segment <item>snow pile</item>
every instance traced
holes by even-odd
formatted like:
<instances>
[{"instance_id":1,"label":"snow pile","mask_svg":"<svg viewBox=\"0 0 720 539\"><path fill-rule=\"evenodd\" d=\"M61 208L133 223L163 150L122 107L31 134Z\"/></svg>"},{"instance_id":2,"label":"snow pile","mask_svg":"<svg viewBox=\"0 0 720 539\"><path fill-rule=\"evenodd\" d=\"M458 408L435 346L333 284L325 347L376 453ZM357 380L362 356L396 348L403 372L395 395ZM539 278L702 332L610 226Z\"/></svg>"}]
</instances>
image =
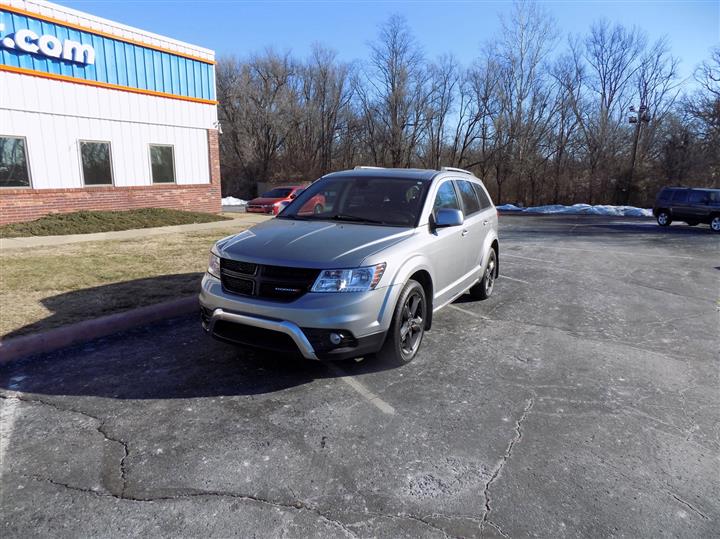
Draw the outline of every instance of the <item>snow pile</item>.
<instances>
[{"instance_id":1,"label":"snow pile","mask_svg":"<svg viewBox=\"0 0 720 539\"><path fill-rule=\"evenodd\" d=\"M222 200L222 206L242 206L247 205L247 201L237 198L230 196L228 197L223 197Z\"/></svg>"},{"instance_id":2,"label":"snow pile","mask_svg":"<svg viewBox=\"0 0 720 539\"><path fill-rule=\"evenodd\" d=\"M508 212L517 212L533 214L555 214L578 215L597 215L621 217L652 217L652 210L630 206L575 204L571 206L559 205L552 205L524 208L516 206L512 204L506 204L501 206L497 206L497 210Z\"/></svg>"}]
</instances>

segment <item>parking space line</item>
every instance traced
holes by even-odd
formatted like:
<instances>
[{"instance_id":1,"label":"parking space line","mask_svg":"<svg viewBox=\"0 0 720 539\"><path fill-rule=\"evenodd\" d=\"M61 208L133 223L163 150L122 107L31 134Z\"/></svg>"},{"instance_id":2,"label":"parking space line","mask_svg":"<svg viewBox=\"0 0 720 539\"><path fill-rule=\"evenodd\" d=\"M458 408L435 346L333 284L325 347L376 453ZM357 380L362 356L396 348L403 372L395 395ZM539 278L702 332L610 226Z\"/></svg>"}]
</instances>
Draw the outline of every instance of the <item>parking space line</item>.
<instances>
[{"instance_id":1,"label":"parking space line","mask_svg":"<svg viewBox=\"0 0 720 539\"><path fill-rule=\"evenodd\" d=\"M465 314L471 315L471 316L485 320L489 320L491 319L487 317L473 312L469 310L462 308L454 304L451 304L447 306Z\"/></svg>"},{"instance_id":2,"label":"parking space line","mask_svg":"<svg viewBox=\"0 0 720 539\"><path fill-rule=\"evenodd\" d=\"M551 261L547 260L528 257L504 253L503 256L504 257L516 258L521 259L534 261L539 262L547 263L551 263Z\"/></svg>"},{"instance_id":3,"label":"parking space line","mask_svg":"<svg viewBox=\"0 0 720 539\"><path fill-rule=\"evenodd\" d=\"M13 392L5 395L0 401L0 480L3 477L6 466L6 458L9 445L13 435L17 417L17 409L21 401L16 397L17 393Z\"/></svg>"},{"instance_id":4,"label":"parking space line","mask_svg":"<svg viewBox=\"0 0 720 539\"><path fill-rule=\"evenodd\" d=\"M501 277L501 279L505 279L521 283L528 285L532 284L531 283L517 278L511 277L503 274L499 277Z\"/></svg>"},{"instance_id":5,"label":"parking space line","mask_svg":"<svg viewBox=\"0 0 720 539\"><path fill-rule=\"evenodd\" d=\"M394 415L396 409L382 399L363 384L347 373L330 362L324 362L327 368L339 377L339 379L354 390L374 406L382 412L388 415Z\"/></svg>"}]
</instances>

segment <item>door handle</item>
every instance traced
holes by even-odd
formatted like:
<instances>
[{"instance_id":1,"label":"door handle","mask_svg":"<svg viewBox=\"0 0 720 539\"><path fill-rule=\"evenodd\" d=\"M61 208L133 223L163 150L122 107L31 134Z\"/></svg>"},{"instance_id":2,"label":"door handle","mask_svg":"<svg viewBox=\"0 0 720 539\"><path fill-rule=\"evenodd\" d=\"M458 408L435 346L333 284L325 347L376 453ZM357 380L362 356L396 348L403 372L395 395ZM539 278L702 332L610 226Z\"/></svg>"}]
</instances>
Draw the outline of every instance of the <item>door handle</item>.
<instances>
[{"instance_id":1,"label":"door handle","mask_svg":"<svg viewBox=\"0 0 720 539\"><path fill-rule=\"evenodd\" d=\"M461 233L461 234L463 237L467 235L468 234L468 230L467 229L463 229Z\"/></svg>"},{"instance_id":2,"label":"door handle","mask_svg":"<svg viewBox=\"0 0 720 539\"><path fill-rule=\"evenodd\" d=\"M487 226L489 222L488 220L485 220L482 222L483 226Z\"/></svg>"}]
</instances>

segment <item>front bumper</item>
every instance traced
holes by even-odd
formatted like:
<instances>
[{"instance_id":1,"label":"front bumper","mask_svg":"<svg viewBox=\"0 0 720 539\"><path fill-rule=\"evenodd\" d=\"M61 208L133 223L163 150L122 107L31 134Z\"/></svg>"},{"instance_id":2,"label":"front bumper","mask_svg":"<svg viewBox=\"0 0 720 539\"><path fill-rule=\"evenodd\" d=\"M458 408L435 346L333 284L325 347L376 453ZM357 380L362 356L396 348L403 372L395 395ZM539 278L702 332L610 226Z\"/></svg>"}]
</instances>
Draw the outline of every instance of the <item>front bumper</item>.
<instances>
[{"instance_id":1,"label":"front bumper","mask_svg":"<svg viewBox=\"0 0 720 539\"><path fill-rule=\"evenodd\" d=\"M307 359L343 359L377 351L384 341L384 337L390 325L394 306L402 287L397 285L362 293L308 293L289 303L232 294L224 291L219 280L206 273L203 279L199 301L204 314L204 327L210 334L219 339L261 348L278 349L274 344L282 344L281 339L266 346L262 333L266 331L275 332L285 339L291 339L297 350ZM316 350L308 337L309 333L323 330L348 331L353 337L351 346L344 346L331 350ZM220 330L225 329L227 322L243 329L241 337L232 337ZM257 340L245 328L258 328Z\"/></svg>"},{"instance_id":2,"label":"front bumper","mask_svg":"<svg viewBox=\"0 0 720 539\"><path fill-rule=\"evenodd\" d=\"M251 213L272 214L273 212L273 207L271 206L264 206L248 205L246 208L246 212Z\"/></svg>"}]
</instances>

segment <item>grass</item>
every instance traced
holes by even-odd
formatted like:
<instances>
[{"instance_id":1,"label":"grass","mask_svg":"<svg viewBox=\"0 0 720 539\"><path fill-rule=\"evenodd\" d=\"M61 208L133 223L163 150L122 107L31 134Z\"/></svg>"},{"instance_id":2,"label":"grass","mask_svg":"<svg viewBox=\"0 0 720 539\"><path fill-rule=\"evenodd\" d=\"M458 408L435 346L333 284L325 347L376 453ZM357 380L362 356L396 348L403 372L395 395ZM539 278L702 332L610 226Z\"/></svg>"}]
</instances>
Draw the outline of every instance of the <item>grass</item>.
<instances>
[{"instance_id":1,"label":"grass","mask_svg":"<svg viewBox=\"0 0 720 539\"><path fill-rule=\"evenodd\" d=\"M215 214L156 208L141 209L124 211L82 211L70 213L48 215L33 221L11 224L0 226L0 238L79 234L127 230L166 226L221 221L230 218Z\"/></svg>"},{"instance_id":2,"label":"grass","mask_svg":"<svg viewBox=\"0 0 720 539\"><path fill-rule=\"evenodd\" d=\"M22 335L197 293L211 246L217 239L243 230L249 224L236 222L227 226L209 231L164 234L131 240L87 242L29 249L6 249L0 252L0 338Z\"/></svg>"}]
</instances>

